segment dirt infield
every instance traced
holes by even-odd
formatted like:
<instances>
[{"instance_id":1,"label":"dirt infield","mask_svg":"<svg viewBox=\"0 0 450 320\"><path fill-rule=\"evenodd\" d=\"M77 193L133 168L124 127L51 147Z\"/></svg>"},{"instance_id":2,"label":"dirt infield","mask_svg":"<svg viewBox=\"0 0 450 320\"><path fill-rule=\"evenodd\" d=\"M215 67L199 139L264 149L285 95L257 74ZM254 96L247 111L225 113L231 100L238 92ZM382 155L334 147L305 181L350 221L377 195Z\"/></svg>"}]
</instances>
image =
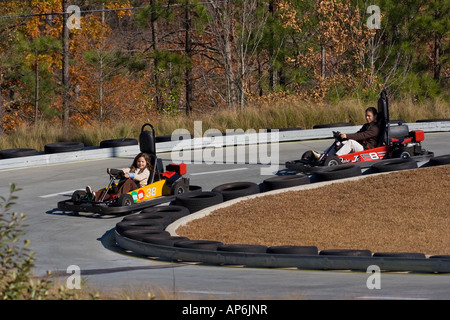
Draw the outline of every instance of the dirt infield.
<instances>
[{"instance_id":1,"label":"dirt infield","mask_svg":"<svg viewBox=\"0 0 450 320\"><path fill-rule=\"evenodd\" d=\"M279 245L316 245L319 250L332 249L367 249L373 252L419 252L432 255L441 254L450 254L450 165L396 172L386 175L374 175L361 180L329 185L310 190L288 192L242 201L229 207L217 210L204 218L193 221L177 230L177 234L193 239L201 239L216 240L225 243L257 244L270 246Z\"/></svg>"}]
</instances>

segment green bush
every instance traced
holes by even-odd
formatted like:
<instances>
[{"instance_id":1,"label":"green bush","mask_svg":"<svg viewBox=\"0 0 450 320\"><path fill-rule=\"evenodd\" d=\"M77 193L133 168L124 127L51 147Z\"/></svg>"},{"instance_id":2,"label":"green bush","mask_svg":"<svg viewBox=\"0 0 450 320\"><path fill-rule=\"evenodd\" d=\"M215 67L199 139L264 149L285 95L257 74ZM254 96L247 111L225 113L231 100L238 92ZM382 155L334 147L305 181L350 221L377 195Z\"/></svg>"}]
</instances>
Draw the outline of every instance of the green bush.
<instances>
[{"instance_id":1,"label":"green bush","mask_svg":"<svg viewBox=\"0 0 450 320\"><path fill-rule=\"evenodd\" d=\"M21 299L30 300L55 299L70 299L77 298L77 294L73 290L69 290L62 286L56 290L50 290L54 287L50 277L42 278L33 278L31 272L35 262L34 253L28 248L31 241L27 240L20 241L24 233L22 229L26 218L24 214L15 212L9 213L9 211L18 198L14 193L21 190L14 185L16 184L10 184L10 194L8 198L0 196L0 299L5 300L17 300Z\"/></svg>"}]
</instances>

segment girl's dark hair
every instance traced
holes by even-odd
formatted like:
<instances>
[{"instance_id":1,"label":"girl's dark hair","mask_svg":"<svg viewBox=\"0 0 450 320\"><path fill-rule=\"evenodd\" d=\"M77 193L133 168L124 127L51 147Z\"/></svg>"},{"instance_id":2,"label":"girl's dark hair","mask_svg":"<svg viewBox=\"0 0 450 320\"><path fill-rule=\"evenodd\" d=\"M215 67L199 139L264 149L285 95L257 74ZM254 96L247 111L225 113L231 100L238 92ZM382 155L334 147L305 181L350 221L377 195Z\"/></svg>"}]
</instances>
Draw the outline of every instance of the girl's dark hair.
<instances>
[{"instance_id":1,"label":"girl's dark hair","mask_svg":"<svg viewBox=\"0 0 450 320\"><path fill-rule=\"evenodd\" d=\"M373 107L370 107L366 109L366 112L372 112L373 115L376 116L378 112L377 113L377 109Z\"/></svg>"},{"instance_id":2,"label":"girl's dark hair","mask_svg":"<svg viewBox=\"0 0 450 320\"><path fill-rule=\"evenodd\" d=\"M136 172L137 166L137 161L140 157L144 157L144 158L146 161L146 165L147 169L151 172L153 170L153 166L151 165L151 161L150 156L146 153L139 153L134 159L134 160L130 168L131 173L132 172ZM144 170L142 168L139 173L140 173Z\"/></svg>"}]
</instances>

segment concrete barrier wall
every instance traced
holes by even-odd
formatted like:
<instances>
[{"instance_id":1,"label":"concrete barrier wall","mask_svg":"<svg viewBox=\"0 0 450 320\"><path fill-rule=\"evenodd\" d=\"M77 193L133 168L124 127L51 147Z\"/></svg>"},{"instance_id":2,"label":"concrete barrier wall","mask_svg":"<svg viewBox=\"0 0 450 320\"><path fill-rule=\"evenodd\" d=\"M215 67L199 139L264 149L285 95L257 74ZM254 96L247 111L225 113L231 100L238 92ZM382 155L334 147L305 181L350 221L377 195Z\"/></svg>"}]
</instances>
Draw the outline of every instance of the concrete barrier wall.
<instances>
[{"instance_id":1,"label":"concrete barrier wall","mask_svg":"<svg viewBox=\"0 0 450 320\"><path fill-rule=\"evenodd\" d=\"M157 153L185 150L192 150L209 147L222 147L238 145L259 144L275 142L301 141L332 138L332 131L339 131L345 133L351 133L355 132L361 128L361 126L347 126L343 127L316 129L270 132L246 133L241 134L235 133L231 135L206 137L195 137L191 139L179 141L160 142L156 144ZM140 152L139 145L109 148L89 147L79 151L48 154L42 154L25 157L5 159L0 159L0 170L27 167L31 167L44 165L78 161L128 156L133 157ZM410 131L417 130L422 130L427 133L438 132L445 132L450 131L450 121L444 121L440 122L407 123Z\"/></svg>"}]
</instances>

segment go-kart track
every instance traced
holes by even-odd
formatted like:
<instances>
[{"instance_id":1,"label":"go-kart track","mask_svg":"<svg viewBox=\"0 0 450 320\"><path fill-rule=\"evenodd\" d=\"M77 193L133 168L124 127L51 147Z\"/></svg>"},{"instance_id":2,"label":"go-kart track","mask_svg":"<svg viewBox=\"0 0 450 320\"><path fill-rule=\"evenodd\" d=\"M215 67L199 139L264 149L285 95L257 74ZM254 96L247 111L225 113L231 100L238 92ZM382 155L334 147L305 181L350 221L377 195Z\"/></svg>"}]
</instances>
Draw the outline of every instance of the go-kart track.
<instances>
[{"instance_id":1,"label":"go-kart track","mask_svg":"<svg viewBox=\"0 0 450 320\"><path fill-rule=\"evenodd\" d=\"M31 249L36 252L36 274L44 274L49 269L63 280L72 275L67 270L69 266L76 265L81 269L81 274L89 286L100 289L121 288L129 292L133 290L165 290L182 298L248 299L430 299L450 299L450 276L446 273L427 273L387 272L381 274L381 290L368 290L367 281L370 275L363 270L354 271L344 270L305 270L294 268L264 268L223 266L182 262L170 262L136 256L116 244L116 224L124 219L123 215L103 216L94 214L63 212L57 208L57 202L69 198L74 191L90 185L95 189L104 187L107 182L105 168L118 168L128 166L136 153L117 157L80 160L79 156L72 158L67 152L65 162L2 169L0 161L0 195L7 196L9 192L9 183L13 182L22 190L16 194L20 198L12 210L24 213L27 217L26 238L31 240ZM211 190L216 186L237 181L247 181L259 184L270 176L261 176L261 169L268 168L267 164L255 163L207 164L187 161L187 175L192 184L201 186L204 191ZM286 170L284 164L309 150L323 150L331 144L329 139L303 141L287 141L279 144L279 171ZM450 132L427 132L423 147L434 152L434 157L450 154ZM171 152L162 152L157 155L167 164L173 160ZM233 150L234 154L243 151L236 146L226 147ZM356 129L350 126L349 132Z\"/></svg>"}]
</instances>

